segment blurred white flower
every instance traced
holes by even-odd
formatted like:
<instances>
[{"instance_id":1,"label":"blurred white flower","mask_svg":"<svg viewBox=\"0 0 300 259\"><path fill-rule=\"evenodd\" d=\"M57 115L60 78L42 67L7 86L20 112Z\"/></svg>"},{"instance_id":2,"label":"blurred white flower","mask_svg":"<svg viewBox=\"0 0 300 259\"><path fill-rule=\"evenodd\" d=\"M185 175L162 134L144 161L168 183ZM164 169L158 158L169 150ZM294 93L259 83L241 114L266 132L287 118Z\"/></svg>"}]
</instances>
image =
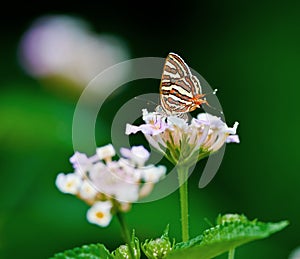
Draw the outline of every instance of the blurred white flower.
<instances>
[{"instance_id":1,"label":"blurred white flower","mask_svg":"<svg viewBox=\"0 0 300 259\"><path fill-rule=\"evenodd\" d=\"M75 152L73 156L70 158L70 162L72 163L74 170L75 168L75 173L76 173L83 176L84 175L85 175L90 168L91 168L92 164L91 160L84 154L79 152Z\"/></svg>"},{"instance_id":2,"label":"blurred white flower","mask_svg":"<svg viewBox=\"0 0 300 259\"><path fill-rule=\"evenodd\" d=\"M151 183L149 182L155 183L159 181L166 173L166 167L161 165L156 167L155 168L152 164L141 169L141 176L143 180L147 183Z\"/></svg>"},{"instance_id":3,"label":"blurred white flower","mask_svg":"<svg viewBox=\"0 0 300 259\"><path fill-rule=\"evenodd\" d=\"M300 247L299 247L295 249L294 249L290 255L289 255L288 259L300 259Z\"/></svg>"},{"instance_id":4,"label":"blurred white flower","mask_svg":"<svg viewBox=\"0 0 300 259\"><path fill-rule=\"evenodd\" d=\"M97 201L87 212L87 220L91 223L96 224L100 226L104 227L108 226L112 218L111 210L113 206L111 202L109 201L103 201L105 202Z\"/></svg>"},{"instance_id":5,"label":"blurred white flower","mask_svg":"<svg viewBox=\"0 0 300 259\"><path fill-rule=\"evenodd\" d=\"M129 202L129 203L137 201L139 197L139 182L135 181L134 177L130 177L134 174L134 170L132 167L132 174L129 174L120 167L117 162L112 162L107 164L104 169L100 163L99 167L97 163L92 169L89 174L91 181L98 191L107 195L107 196L123 202Z\"/></svg>"},{"instance_id":6,"label":"blurred white flower","mask_svg":"<svg viewBox=\"0 0 300 259\"><path fill-rule=\"evenodd\" d=\"M107 159L111 160L111 159L116 153L114 147L110 144L107 145L96 149L96 152L100 160L107 160Z\"/></svg>"},{"instance_id":7,"label":"blurred white flower","mask_svg":"<svg viewBox=\"0 0 300 259\"><path fill-rule=\"evenodd\" d=\"M143 166L145 162L149 159L150 153L142 146L134 146L130 148L132 149L123 148L122 147L120 151L122 155L122 156L129 159L133 164L139 166L137 167Z\"/></svg>"},{"instance_id":8,"label":"blurred white flower","mask_svg":"<svg viewBox=\"0 0 300 259\"><path fill-rule=\"evenodd\" d=\"M95 198L98 192L97 191L94 186L92 186L89 180L84 180L81 185L80 188L79 192L79 196L83 199L90 200Z\"/></svg>"},{"instance_id":9,"label":"blurred white flower","mask_svg":"<svg viewBox=\"0 0 300 259\"><path fill-rule=\"evenodd\" d=\"M20 43L20 61L25 70L32 76L40 78L61 78L71 82L76 86L82 89L92 79L103 70L111 66L129 58L128 50L123 41L116 36L93 33L87 22L81 19L65 15L51 15L38 18L24 34ZM129 72L130 68L121 71L109 79L105 84L98 88L99 93L107 91L110 84L123 77Z\"/></svg>"},{"instance_id":10,"label":"blurred white flower","mask_svg":"<svg viewBox=\"0 0 300 259\"><path fill-rule=\"evenodd\" d=\"M114 148L110 143L108 145L98 148L95 155L88 157L85 154L77 152L69 159L73 166L75 172L67 175L61 174L57 175L56 184L59 190L65 193L70 193L75 195L93 207L88 211L88 218L90 222L103 226L110 223L111 215L111 207L106 204L112 204L114 212L120 211L127 212L130 208L132 203L150 194L153 189L154 184L164 177L166 173L166 167L162 166L149 165L145 166L146 161L149 159L150 153L142 146L135 146L129 149L125 148L121 148L121 154L124 156L115 161L111 160L116 153Z\"/></svg>"},{"instance_id":11,"label":"blurred white flower","mask_svg":"<svg viewBox=\"0 0 300 259\"><path fill-rule=\"evenodd\" d=\"M189 123L184 119L174 116L165 116L157 112L149 113L145 108L143 111L143 119L146 123L139 126L136 126L128 124L126 126L126 134L134 134L140 131L143 133L150 144L159 151L163 153L170 161L176 164L180 161L180 163L187 163L196 162L200 159L208 155L217 151L226 143L234 142L239 143L239 139L236 133L238 122L236 122L232 128L229 127L219 118L210 114L205 113L201 113Z\"/></svg>"},{"instance_id":12,"label":"blurred white flower","mask_svg":"<svg viewBox=\"0 0 300 259\"><path fill-rule=\"evenodd\" d=\"M73 194L77 194L82 183L82 181L80 177L76 174L73 173L67 174L60 173L57 177L55 182L57 187L61 192L66 193Z\"/></svg>"}]
</instances>

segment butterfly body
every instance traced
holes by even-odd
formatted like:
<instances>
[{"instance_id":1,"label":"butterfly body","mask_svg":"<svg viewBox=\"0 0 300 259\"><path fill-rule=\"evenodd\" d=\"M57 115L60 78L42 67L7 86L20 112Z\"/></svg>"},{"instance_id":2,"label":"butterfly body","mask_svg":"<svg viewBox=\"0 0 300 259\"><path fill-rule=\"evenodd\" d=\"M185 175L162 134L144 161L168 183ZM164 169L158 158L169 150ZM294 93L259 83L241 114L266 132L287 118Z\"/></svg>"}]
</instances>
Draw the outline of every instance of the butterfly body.
<instances>
[{"instance_id":1,"label":"butterfly body","mask_svg":"<svg viewBox=\"0 0 300 259\"><path fill-rule=\"evenodd\" d=\"M160 87L160 103L161 109L167 115L173 115L186 118L186 113L190 112L200 107L202 104L207 103L206 99L204 98L205 94L202 94L201 90L201 86L200 82L196 76L192 75L191 71L187 65L180 56L174 53L169 53L166 59L163 70Z\"/></svg>"}]
</instances>

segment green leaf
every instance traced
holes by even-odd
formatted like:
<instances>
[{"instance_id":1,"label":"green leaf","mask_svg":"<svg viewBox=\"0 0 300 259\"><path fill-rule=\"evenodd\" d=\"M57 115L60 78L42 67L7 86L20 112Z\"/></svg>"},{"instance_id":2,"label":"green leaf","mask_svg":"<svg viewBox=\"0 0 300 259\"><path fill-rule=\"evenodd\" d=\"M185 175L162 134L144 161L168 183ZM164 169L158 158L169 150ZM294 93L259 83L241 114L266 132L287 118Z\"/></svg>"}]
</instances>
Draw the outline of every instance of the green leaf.
<instances>
[{"instance_id":1,"label":"green leaf","mask_svg":"<svg viewBox=\"0 0 300 259\"><path fill-rule=\"evenodd\" d=\"M196 259L206 259L213 258L228 251L246 243L256 240L268 237L270 235L283 229L288 225L288 221L283 221L276 223L268 223L258 222L257 220L249 221L244 215L228 214L218 218L218 225L208 229L203 232L201 242L197 244L193 239L184 244L180 243L175 246L176 249L171 252L167 257L167 259L179 259L183 258ZM200 241L200 237L198 237Z\"/></svg>"},{"instance_id":2,"label":"green leaf","mask_svg":"<svg viewBox=\"0 0 300 259\"><path fill-rule=\"evenodd\" d=\"M203 238L203 237L204 236L200 235L196 237L191 239L190 240L186 242L182 242L178 243L174 246L174 250L179 249L188 248L193 246L198 245L200 244Z\"/></svg>"},{"instance_id":3,"label":"green leaf","mask_svg":"<svg viewBox=\"0 0 300 259\"><path fill-rule=\"evenodd\" d=\"M113 258L109 251L107 250L103 244L92 244L88 245L85 245L79 248L75 248L71 250L67 250L63 252L55 254L51 259L111 259Z\"/></svg>"}]
</instances>

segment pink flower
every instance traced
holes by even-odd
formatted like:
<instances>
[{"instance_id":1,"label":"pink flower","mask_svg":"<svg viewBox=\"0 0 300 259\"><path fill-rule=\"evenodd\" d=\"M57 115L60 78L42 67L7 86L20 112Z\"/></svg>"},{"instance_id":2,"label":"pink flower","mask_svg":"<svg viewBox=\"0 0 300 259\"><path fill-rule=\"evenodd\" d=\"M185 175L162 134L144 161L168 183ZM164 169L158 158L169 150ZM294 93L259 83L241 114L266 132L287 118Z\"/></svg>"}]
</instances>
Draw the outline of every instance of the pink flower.
<instances>
[{"instance_id":1,"label":"pink flower","mask_svg":"<svg viewBox=\"0 0 300 259\"><path fill-rule=\"evenodd\" d=\"M239 139L236 133L238 123L236 122L233 127L230 127L218 117L205 113L201 113L189 123L184 119L174 116L163 116L157 112L149 113L145 110L143 110L143 118L146 124L144 124L137 126L127 124L126 129L126 134L134 134L141 131L152 146L165 155L172 162L176 164L180 161L185 163L192 159L196 161L208 155L217 151L226 143L230 143L232 142L239 143ZM165 150L168 149L168 154Z\"/></svg>"}]
</instances>

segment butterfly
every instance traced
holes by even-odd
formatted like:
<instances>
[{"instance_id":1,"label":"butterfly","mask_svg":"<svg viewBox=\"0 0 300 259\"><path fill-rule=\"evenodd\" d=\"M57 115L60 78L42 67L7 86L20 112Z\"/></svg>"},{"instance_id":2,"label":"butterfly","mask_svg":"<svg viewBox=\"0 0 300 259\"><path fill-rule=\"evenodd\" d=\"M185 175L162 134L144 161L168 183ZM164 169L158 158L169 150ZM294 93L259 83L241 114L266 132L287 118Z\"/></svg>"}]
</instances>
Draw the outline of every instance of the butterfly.
<instances>
[{"instance_id":1,"label":"butterfly","mask_svg":"<svg viewBox=\"0 0 300 259\"><path fill-rule=\"evenodd\" d=\"M202 94L201 84L198 78L192 74L188 66L180 56L174 53L169 53L166 59L164 64L163 71L160 84L160 105L155 109L159 112L168 116L173 115L186 119L187 119L187 113L201 107L202 104L208 104L205 98L205 94Z\"/></svg>"}]
</instances>

